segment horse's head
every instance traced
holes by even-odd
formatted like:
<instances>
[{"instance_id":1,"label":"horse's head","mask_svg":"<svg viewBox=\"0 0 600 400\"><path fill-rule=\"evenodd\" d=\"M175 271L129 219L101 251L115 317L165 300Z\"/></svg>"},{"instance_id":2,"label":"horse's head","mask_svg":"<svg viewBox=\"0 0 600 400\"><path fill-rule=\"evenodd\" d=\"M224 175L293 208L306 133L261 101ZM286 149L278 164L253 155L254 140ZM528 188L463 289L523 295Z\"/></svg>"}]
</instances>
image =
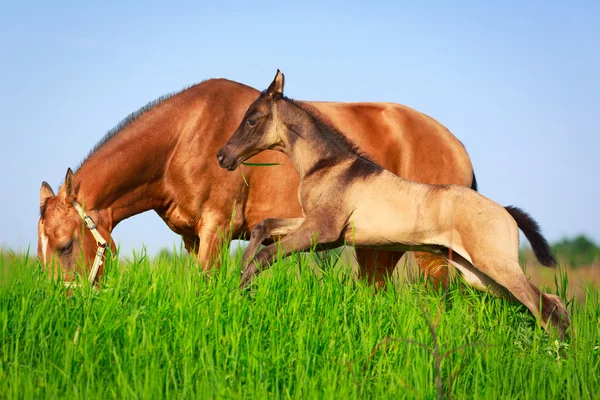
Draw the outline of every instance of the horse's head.
<instances>
[{"instance_id":1,"label":"horse's head","mask_svg":"<svg viewBox=\"0 0 600 400\"><path fill-rule=\"evenodd\" d=\"M64 183L56 196L48 183L42 182L40 193L40 218L38 224L38 256L44 265L55 279L61 275L66 283L74 280L75 271L87 277L96 258L99 249L103 248L106 244L101 243L103 239L112 245L112 241L108 230L100 225L100 214L95 211L84 211L77 199L78 188L74 186L72 169L68 169ZM101 266L97 276L103 274ZM87 216L84 221L83 215Z\"/></svg>"},{"instance_id":2,"label":"horse's head","mask_svg":"<svg viewBox=\"0 0 600 400\"><path fill-rule=\"evenodd\" d=\"M248 109L237 130L217 154L217 158L221 167L230 170L235 170L239 164L264 150L281 147L282 142L280 122L277 117L276 102L283 96L284 76L278 69L277 74L267 90L262 93Z\"/></svg>"}]
</instances>

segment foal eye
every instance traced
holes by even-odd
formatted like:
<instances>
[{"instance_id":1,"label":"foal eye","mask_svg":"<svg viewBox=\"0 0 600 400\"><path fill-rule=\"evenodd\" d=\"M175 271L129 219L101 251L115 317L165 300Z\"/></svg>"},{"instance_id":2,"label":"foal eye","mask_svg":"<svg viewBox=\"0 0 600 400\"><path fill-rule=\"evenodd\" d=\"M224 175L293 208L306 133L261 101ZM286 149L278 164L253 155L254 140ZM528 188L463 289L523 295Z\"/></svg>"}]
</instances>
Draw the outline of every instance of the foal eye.
<instances>
[{"instance_id":1,"label":"foal eye","mask_svg":"<svg viewBox=\"0 0 600 400\"><path fill-rule=\"evenodd\" d=\"M68 244L59 249L59 255L63 255L70 254L72 250L73 246L73 241L70 241Z\"/></svg>"},{"instance_id":2,"label":"foal eye","mask_svg":"<svg viewBox=\"0 0 600 400\"><path fill-rule=\"evenodd\" d=\"M247 122L248 126L252 127L256 125L256 119L248 119Z\"/></svg>"}]
</instances>

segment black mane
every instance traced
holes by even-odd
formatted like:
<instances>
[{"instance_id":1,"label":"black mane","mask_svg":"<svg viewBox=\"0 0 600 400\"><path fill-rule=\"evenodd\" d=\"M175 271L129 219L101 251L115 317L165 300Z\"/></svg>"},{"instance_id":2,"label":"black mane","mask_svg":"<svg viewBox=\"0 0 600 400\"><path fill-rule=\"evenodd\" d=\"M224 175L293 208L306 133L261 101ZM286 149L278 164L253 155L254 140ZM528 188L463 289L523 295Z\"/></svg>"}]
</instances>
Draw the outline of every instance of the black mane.
<instances>
[{"instance_id":1,"label":"black mane","mask_svg":"<svg viewBox=\"0 0 600 400\"><path fill-rule=\"evenodd\" d=\"M90 151L78 166L76 171L97 151L124 129L139 118L144 114L152 109L156 106L173 97L189 89L196 85L191 85L180 90L163 95L152 101L151 101L119 122L115 127L108 131L96 145Z\"/></svg>"},{"instance_id":2,"label":"black mane","mask_svg":"<svg viewBox=\"0 0 600 400\"><path fill-rule=\"evenodd\" d=\"M322 137L327 141L332 142L340 148L358 157L377 165L377 164L347 137L330 122L326 120L318 110L312 106L283 96L283 99L289 102L308 114L308 115L320 131L327 133Z\"/></svg>"}]
</instances>

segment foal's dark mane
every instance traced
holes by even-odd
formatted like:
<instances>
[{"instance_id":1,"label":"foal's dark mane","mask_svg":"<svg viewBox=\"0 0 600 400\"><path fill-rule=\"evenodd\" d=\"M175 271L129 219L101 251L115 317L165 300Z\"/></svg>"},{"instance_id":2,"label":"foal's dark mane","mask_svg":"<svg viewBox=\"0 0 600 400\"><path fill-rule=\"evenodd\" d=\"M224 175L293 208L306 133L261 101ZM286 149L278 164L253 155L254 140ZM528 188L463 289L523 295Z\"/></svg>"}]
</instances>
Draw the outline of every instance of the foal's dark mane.
<instances>
[{"instance_id":1,"label":"foal's dark mane","mask_svg":"<svg viewBox=\"0 0 600 400\"><path fill-rule=\"evenodd\" d=\"M161 96L151 101L136 111L133 112L118 123L115 127L108 131L92 149L79 165L76 171L96 152L123 130L147 112L151 110L158 105L171 98L195 86L195 84L192 84L178 91L175 91Z\"/></svg>"},{"instance_id":2,"label":"foal's dark mane","mask_svg":"<svg viewBox=\"0 0 600 400\"><path fill-rule=\"evenodd\" d=\"M363 159L373 164L377 164L367 155L330 122L314 107L308 104L282 96L282 99L295 106L305 112L317 127L325 135L322 135L323 139L336 145L343 150L348 152L355 156Z\"/></svg>"}]
</instances>

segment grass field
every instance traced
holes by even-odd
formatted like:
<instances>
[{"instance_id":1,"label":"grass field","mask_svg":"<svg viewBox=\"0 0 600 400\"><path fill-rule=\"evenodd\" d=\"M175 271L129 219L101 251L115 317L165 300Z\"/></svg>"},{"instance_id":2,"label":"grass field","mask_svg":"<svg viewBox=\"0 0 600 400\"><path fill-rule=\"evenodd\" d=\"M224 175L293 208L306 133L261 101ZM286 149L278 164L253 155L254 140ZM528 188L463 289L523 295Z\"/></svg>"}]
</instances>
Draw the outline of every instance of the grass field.
<instances>
[{"instance_id":1,"label":"grass field","mask_svg":"<svg viewBox=\"0 0 600 400\"><path fill-rule=\"evenodd\" d=\"M418 284L391 282L385 291L375 293L372 288L354 280L345 261L338 262L335 255L315 261L316 255L297 255L283 260L259 278L250 292L239 292L239 255L230 261L227 254L222 255L225 267L210 277L203 276L187 256L150 260L146 257L109 263L103 291L84 288L68 298L62 285L48 281L35 258L16 257L0 252L0 398L331 398L436 398L441 391L448 398L524 399L597 398L600 391L600 290L587 288L582 299L568 303L577 337L561 342L546 335L524 307L468 289L460 280L453 282L446 296ZM550 291L564 295L566 282L562 279ZM435 351L434 336L439 348Z\"/></svg>"}]
</instances>

